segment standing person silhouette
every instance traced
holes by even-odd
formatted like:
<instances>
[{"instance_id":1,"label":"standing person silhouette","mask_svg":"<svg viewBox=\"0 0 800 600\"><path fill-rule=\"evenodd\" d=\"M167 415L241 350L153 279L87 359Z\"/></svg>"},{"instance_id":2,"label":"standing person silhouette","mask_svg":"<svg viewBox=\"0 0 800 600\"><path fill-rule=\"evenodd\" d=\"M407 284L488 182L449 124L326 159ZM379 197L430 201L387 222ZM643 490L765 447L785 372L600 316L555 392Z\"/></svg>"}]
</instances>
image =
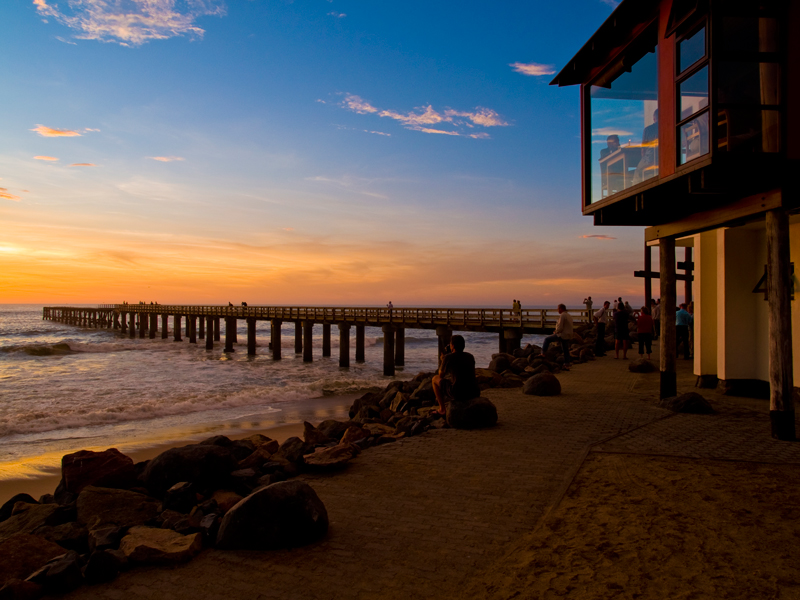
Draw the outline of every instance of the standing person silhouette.
<instances>
[{"instance_id":1,"label":"standing person silhouette","mask_svg":"<svg viewBox=\"0 0 800 600\"><path fill-rule=\"evenodd\" d=\"M480 391L475 376L475 361L473 355L464 351L465 341L462 335L453 335L450 344L446 346L439 370L432 380L433 389L439 408L432 413L445 415L448 401L463 402L480 396Z\"/></svg>"}]
</instances>

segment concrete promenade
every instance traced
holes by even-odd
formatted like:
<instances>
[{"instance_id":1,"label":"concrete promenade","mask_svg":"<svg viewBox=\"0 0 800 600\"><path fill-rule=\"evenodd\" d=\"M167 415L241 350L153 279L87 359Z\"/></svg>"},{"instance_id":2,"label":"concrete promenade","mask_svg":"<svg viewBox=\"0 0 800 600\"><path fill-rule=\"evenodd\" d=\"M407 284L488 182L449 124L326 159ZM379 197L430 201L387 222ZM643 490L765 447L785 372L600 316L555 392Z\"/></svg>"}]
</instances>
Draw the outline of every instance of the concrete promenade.
<instances>
[{"instance_id":1,"label":"concrete promenade","mask_svg":"<svg viewBox=\"0 0 800 600\"><path fill-rule=\"evenodd\" d=\"M800 444L771 440L767 401L723 397L713 390L700 390L720 412L715 416L676 415L655 406L659 384L659 374L636 375L627 371L628 362L607 356L559 375L564 392L557 398L527 397L519 390L491 390L484 393L498 405L500 421L495 429L474 432L443 430L365 451L345 472L331 476L305 476L327 506L331 523L327 539L306 548L273 552L227 552L207 550L189 564L170 568L136 568L109 584L82 588L65 597L72 599L166 599L242 598L321 599L511 597L507 583L504 591L492 594L495 565L508 564L521 540L542 525L557 508L582 466L603 455L658 456L661 461L685 462L688 458L800 465ZM679 361L678 385L681 392L694 390L689 361Z\"/></svg>"}]
</instances>

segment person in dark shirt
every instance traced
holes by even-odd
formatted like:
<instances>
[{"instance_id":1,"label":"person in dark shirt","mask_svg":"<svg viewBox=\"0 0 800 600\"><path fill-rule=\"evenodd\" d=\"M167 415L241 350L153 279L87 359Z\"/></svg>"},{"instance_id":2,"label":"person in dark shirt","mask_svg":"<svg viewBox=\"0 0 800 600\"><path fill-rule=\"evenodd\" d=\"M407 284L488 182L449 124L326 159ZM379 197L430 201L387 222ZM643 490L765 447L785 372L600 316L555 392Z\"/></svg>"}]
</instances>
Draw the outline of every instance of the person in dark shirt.
<instances>
[{"instance_id":1,"label":"person in dark shirt","mask_svg":"<svg viewBox=\"0 0 800 600\"><path fill-rule=\"evenodd\" d=\"M447 401L464 402L481 395L475 376L475 361L473 355L464 351L465 341L461 335L454 335L451 340L451 344L446 348L440 365L439 372L433 377L432 386L440 408L433 413L445 415Z\"/></svg>"}]
</instances>

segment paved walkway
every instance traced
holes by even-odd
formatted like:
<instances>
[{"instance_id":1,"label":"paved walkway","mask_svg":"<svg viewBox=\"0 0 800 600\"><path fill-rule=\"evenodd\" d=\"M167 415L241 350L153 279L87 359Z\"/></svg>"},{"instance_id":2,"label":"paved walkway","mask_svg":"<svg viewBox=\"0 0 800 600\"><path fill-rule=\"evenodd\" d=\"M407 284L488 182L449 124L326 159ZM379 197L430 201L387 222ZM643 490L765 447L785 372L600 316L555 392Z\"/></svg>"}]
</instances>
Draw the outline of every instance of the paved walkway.
<instances>
[{"instance_id":1,"label":"paved walkway","mask_svg":"<svg viewBox=\"0 0 800 600\"><path fill-rule=\"evenodd\" d=\"M627 372L628 362L608 356L559 375L564 391L558 398L525 397L520 390L491 390L485 393L497 403L501 422L491 430L470 432L443 430L365 451L344 473L331 476L305 476L327 506L331 523L328 538L307 548L274 552L225 552L209 549L188 564L173 568L138 568L105 585L81 588L66 598L119 599L151 598L200 600L206 598L288 599L455 598L485 569L511 548L515 539L532 530L560 500L589 451L800 463L800 445L770 439L767 402L721 397L715 391L701 390L722 412L716 416L675 415L655 406L659 374L638 375ZM693 390L694 379L688 362L680 361L679 390Z\"/></svg>"}]
</instances>

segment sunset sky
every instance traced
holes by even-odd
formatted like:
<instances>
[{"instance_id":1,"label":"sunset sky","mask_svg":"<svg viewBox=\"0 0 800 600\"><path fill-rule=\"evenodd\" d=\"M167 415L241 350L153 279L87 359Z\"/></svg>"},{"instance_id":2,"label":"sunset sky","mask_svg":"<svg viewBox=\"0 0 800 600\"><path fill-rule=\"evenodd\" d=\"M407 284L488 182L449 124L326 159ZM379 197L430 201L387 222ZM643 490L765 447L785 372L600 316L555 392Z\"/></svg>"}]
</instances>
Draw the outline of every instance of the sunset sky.
<instances>
[{"instance_id":1,"label":"sunset sky","mask_svg":"<svg viewBox=\"0 0 800 600\"><path fill-rule=\"evenodd\" d=\"M0 135L0 302L84 303L128 302L289 304L504 305L518 297L526 307L622 295L641 297L642 283L631 275L642 263L642 228L598 228L580 214L579 100L577 87L560 89L547 84L613 10L613 0L580 0L573 2L356 2L344 0L3 0L0 75L3 85Z\"/></svg>"}]
</instances>

